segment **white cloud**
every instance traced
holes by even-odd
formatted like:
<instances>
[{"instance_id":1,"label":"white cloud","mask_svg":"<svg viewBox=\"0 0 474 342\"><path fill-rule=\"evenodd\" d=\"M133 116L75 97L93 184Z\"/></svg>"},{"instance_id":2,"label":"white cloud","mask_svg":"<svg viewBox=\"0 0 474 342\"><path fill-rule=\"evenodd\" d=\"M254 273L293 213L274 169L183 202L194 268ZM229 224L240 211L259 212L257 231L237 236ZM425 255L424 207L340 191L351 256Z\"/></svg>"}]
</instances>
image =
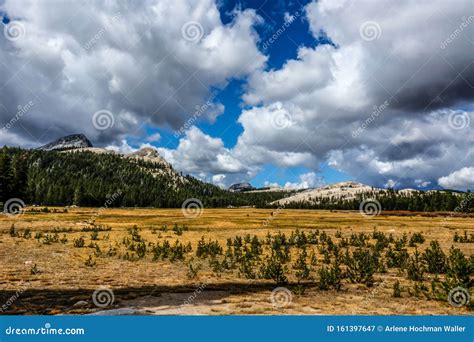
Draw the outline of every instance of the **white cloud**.
<instances>
[{"instance_id":1,"label":"white cloud","mask_svg":"<svg viewBox=\"0 0 474 342\"><path fill-rule=\"evenodd\" d=\"M438 184L445 188L452 189L462 189L460 190L471 189L471 191L474 187L474 167L465 167L453 172L448 175L449 176L439 177Z\"/></svg>"},{"instance_id":2,"label":"white cloud","mask_svg":"<svg viewBox=\"0 0 474 342\"><path fill-rule=\"evenodd\" d=\"M226 181L226 175L224 174L217 174L212 176L212 183L222 188L225 188L226 186L225 179Z\"/></svg>"},{"instance_id":3,"label":"white cloud","mask_svg":"<svg viewBox=\"0 0 474 342\"><path fill-rule=\"evenodd\" d=\"M201 173L204 178L214 175L221 174L233 174L250 176L252 173L250 168L242 163L230 150L224 147L223 141L219 138L213 138L205 134L194 125L186 132L184 137L180 141L176 149L158 148L159 153L178 170L196 174Z\"/></svg>"},{"instance_id":4,"label":"white cloud","mask_svg":"<svg viewBox=\"0 0 474 342\"><path fill-rule=\"evenodd\" d=\"M239 138L236 150L249 151L262 161L290 166L311 164L314 171L318 161L327 161L333 166L357 179L376 186L419 186L414 181L423 178L425 184L433 184L454 165L467 166L474 164L473 126L465 123L462 129L454 129L449 116L454 112L464 112L466 117L472 117L474 74L472 58L464 52L471 48L469 37L474 35L474 23L470 24L444 50L440 44L457 29L471 7L470 1L458 1L456 7L441 0L424 3L414 8L412 2L404 0L395 2L389 0L367 3L321 0L307 5L307 15L313 35L317 37L326 35L336 44L299 49L297 58L286 62L280 70L257 70L251 75L244 99L251 107L243 111L239 120L245 130ZM380 28L375 39L369 40L361 34L361 28L368 22L375 22ZM292 117L292 124L282 129L272 124L272 117L279 114ZM367 119L373 114L374 106L379 107L385 103L389 104L366 125ZM291 158L294 163L282 162L281 156L289 154L302 158ZM353 131L361 127L361 133L354 136Z\"/></svg>"},{"instance_id":5,"label":"white cloud","mask_svg":"<svg viewBox=\"0 0 474 342\"><path fill-rule=\"evenodd\" d=\"M318 187L324 184L323 178L317 175L317 174L313 172L308 172L310 173L301 174L299 177L299 182L291 183L293 182L286 182L284 186L285 189L302 189L309 188Z\"/></svg>"},{"instance_id":6,"label":"white cloud","mask_svg":"<svg viewBox=\"0 0 474 342\"><path fill-rule=\"evenodd\" d=\"M136 151L138 150L129 145L126 139L123 139L120 145L109 145L105 147L108 150L114 151L114 152L122 154L128 154Z\"/></svg>"},{"instance_id":7,"label":"white cloud","mask_svg":"<svg viewBox=\"0 0 474 342\"><path fill-rule=\"evenodd\" d=\"M451 171L469 169L474 163L474 135L472 122L459 129L449 120L454 112L473 119L474 69L471 53L474 22L470 23L447 44L447 38L451 37L472 10L471 0L458 0L455 5L443 0L423 2L414 7L410 0L366 2L322 0L312 2L306 8L306 15L314 38L329 37L335 45L300 47L295 60L288 60L280 69L264 69L267 58L257 48L258 36L253 27L263 21L253 10L236 11L234 21L224 26L215 3L210 0L196 2L181 0L170 2L155 0L145 3L126 2L58 3L52 12L46 2L6 0L0 8L12 18L20 20L26 28L26 37L15 42L0 39L0 59L7 68L0 68L0 119L8 122L18 105L35 99L35 107L0 139L39 145L38 138L44 141L80 130L96 142L125 151L133 149L125 142L119 143L127 133L135 138L146 135L141 126L149 125L174 130L179 129L196 108L206 104L210 87L222 87L232 78L248 78L243 98L245 107L237 121L244 128L234 147L225 147L222 139L212 137L193 127L184 133L176 149L160 148L160 153L178 169L219 183L249 180L267 163L282 167L305 166L317 175L319 162L326 162L356 179L377 186L391 185L425 187L438 182L463 187ZM91 124L92 114L101 109L110 110L115 116L115 126L99 132ZM196 20L202 27L202 39L192 42L182 38L183 23ZM203 117L212 123L226 110L222 104L212 102ZM376 25L375 39L368 39L361 33L368 22ZM366 124L374 109L387 101L390 105ZM318 180L309 176L287 186L309 184ZM361 127L362 131L354 137L353 131Z\"/></svg>"},{"instance_id":8,"label":"white cloud","mask_svg":"<svg viewBox=\"0 0 474 342\"><path fill-rule=\"evenodd\" d=\"M5 0L0 5L0 11L7 14L9 18L20 21L26 32L24 37L13 42L0 37L0 59L5 67L0 67L0 119L6 122L18 106L34 99L36 104L26 119L12 129L10 133L37 144L71 133L82 132L99 145L117 143L127 135L145 136L142 125L146 124L168 128L178 129L194 111L195 107L206 103L211 86L218 88L234 77L244 77L264 65L266 58L257 48L258 37L253 28L263 20L252 10L234 11L235 20L224 26L214 0L193 1L177 0L172 2L161 0L142 2L55 2L53 11L51 2ZM94 129L91 119L94 113L102 108L114 113L115 125L109 129L101 131ZM183 38L183 26L190 21L199 22L201 39L196 41ZM222 104L213 103L203 118L207 117L211 122L225 110Z\"/></svg>"},{"instance_id":9,"label":"white cloud","mask_svg":"<svg viewBox=\"0 0 474 342\"><path fill-rule=\"evenodd\" d=\"M154 134L147 136L146 140L149 142L157 142L161 139L161 135L158 133L154 133Z\"/></svg>"}]
</instances>

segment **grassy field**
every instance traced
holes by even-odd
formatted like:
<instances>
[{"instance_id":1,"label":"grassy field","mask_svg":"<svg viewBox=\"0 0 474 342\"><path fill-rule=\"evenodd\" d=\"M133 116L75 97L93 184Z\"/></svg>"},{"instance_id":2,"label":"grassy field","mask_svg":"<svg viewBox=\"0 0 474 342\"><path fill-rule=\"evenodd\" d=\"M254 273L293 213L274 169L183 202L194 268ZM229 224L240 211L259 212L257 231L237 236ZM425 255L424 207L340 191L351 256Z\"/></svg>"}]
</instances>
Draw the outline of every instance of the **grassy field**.
<instances>
[{"instance_id":1,"label":"grassy field","mask_svg":"<svg viewBox=\"0 0 474 342\"><path fill-rule=\"evenodd\" d=\"M180 209L141 209L49 208L50 212L40 212L39 208L29 208L23 214L14 217L0 216L0 312L18 314L91 313L102 309L133 308L141 313L156 314L471 314L467 306L456 308L430 287L433 281L441 283L445 277L425 272L419 281L409 280L404 268L382 267L388 246L381 250L382 266L375 271L370 281L353 281L345 276L337 289L331 286L326 290L321 290L320 268L331 268L335 261L335 251L325 252L330 244L342 245L341 254L354 252L355 248L351 243L344 247L342 240L364 233L367 237L366 248L375 245L374 230L392 238L391 246L406 234L408 240L416 233L421 233L425 241L404 246L411 256L417 250L421 253L430 246L431 240L437 240L445 254L449 255L451 246L459 248L468 259L474 254L474 244L454 242L453 235L474 234L474 217L441 217L382 215L369 218L355 212L302 210L228 209L206 209L196 218L185 217ZM290 260L282 263L287 279L284 285L260 276L261 265L271 253L270 243L281 232L288 239L297 230L320 241L287 248ZM248 264L236 262L233 266L223 267L229 238L242 237L244 246L251 246L244 241L247 234L261 243L261 251L251 256ZM106 287L113 292L114 301L106 307L95 306L92 292ZM204 244L216 240L222 251L214 256L196 256L199 242L204 236ZM176 241L185 249L174 260L154 251L166 241L173 247ZM295 264L304 249L310 274L304 279L297 278ZM394 297L394 283L400 282L400 297ZM322 234L329 237L332 242L324 242ZM345 274L347 266L343 263L340 270Z\"/></svg>"}]
</instances>

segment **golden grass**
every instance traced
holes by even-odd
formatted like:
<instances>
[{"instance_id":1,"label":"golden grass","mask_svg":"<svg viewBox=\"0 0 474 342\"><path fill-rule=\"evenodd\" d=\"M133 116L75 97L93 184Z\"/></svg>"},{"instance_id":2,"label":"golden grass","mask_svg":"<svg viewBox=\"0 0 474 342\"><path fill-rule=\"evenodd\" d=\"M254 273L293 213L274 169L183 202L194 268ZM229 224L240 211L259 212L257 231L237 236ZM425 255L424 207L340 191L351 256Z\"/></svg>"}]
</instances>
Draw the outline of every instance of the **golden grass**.
<instances>
[{"instance_id":1,"label":"golden grass","mask_svg":"<svg viewBox=\"0 0 474 342\"><path fill-rule=\"evenodd\" d=\"M19 300L8 309L14 313L88 312L93 308L78 309L71 306L79 300L90 300L90 293L100 286L107 286L115 290L117 306L134 306L149 310L153 313L173 314L175 309L201 284L206 284L206 289L191 305L187 305L184 313L197 314L467 314L466 308L456 309L443 302L417 298L403 291L403 298L391 298L393 284L397 279L407 288L413 285L405 276L392 272L376 275L376 286L371 288L358 284L344 284L342 292L321 291L311 288L301 295L294 295L291 304L282 308L274 308L269 300L271 281L250 281L237 276L236 272L217 276L209 269L207 261L201 261L202 267L197 279L187 279L187 265L183 262L153 261L150 254L135 263L115 257L95 258L96 267L88 267L84 263L93 252L92 248L73 248L73 240L82 236L86 241L86 247L91 241L91 233L80 231L93 219L96 225L112 226L111 232L100 232L98 244L103 251L110 246L115 247L128 234L126 229L136 225L147 242L169 240L172 244L176 240L193 245L193 255L198 240L202 237L218 240L223 248L227 238L248 234L262 238L269 232L283 231L289 235L292 230L320 229L332 236L339 230L347 237L354 232L370 233L375 229L398 237L420 231L427 239L418 249L425 249L431 240L438 240L446 252L453 244L469 256L474 253L472 244L453 243L454 232L474 232L474 219L470 218L379 215L369 219L356 212L342 211L282 210L272 215L273 210L259 209L205 209L198 218L185 218L180 209L160 209L126 208L120 209L74 208L65 213L40 213L27 211L18 217L0 216L0 291L4 293L2 300L22 289ZM12 224L21 232L28 228L33 232L50 232L54 229L72 229L72 232L59 233L60 237L66 235L68 242L46 245L34 239L25 239L9 236L9 230ZM190 227L182 236L177 236L171 229L175 223ZM32 276L31 267L36 264L41 273ZM168 224L168 232L152 231ZM119 255L125 252L122 245Z\"/></svg>"}]
</instances>

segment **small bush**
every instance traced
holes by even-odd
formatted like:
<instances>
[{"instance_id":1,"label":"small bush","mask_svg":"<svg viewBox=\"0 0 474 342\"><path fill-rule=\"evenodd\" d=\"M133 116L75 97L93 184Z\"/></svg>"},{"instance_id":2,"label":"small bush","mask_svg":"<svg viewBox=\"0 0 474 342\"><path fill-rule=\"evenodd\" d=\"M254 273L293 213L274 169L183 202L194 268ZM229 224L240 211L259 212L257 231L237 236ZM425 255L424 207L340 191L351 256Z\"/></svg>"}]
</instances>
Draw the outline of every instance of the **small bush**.
<instances>
[{"instance_id":1,"label":"small bush","mask_svg":"<svg viewBox=\"0 0 474 342\"><path fill-rule=\"evenodd\" d=\"M395 298L400 298L401 296L401 289L400 282L397 280L394 284L393 288L393 292L392 296Z\"/></svg>"},{"instance_id":2,"label":"small bush","mask_svg":"<svg viewBox=\"0 0 474 342\"><path fill-rule=\"evenodd\" d=\"M72 240L74 241L73 242L74 247L79 248L81 248L85 246L85 240L81 237L77 239Z\"/></svg>"},{"instance_id":3,"label":"small bush","mask_svg":"<svg viewBox=\"0 0 474 342\"><path fill-rule=\"evenodd\" d=\"M427 266L427 272L434 274L440 274L445 273L446 269L446 256L442 250L440 246L438 241L430 241L430 247L425 250L422 257L425 262Z\"/></svg>"},{"instance_id":4,"label":"small bush","mask_svg":"<svg viewBox=\"0 0 474 342\"><path fill-rule=\"evenodd\" d=\"M425 268L419 253L416 249L415 252L413 256L409 258L407 265L407 273L408 279L415 281L422 281Z\"/></svg>"},{"instance_id":5,"label":"small bush","mask_svg":"<svg viewBox=\"0 0 474 342\"><path fill-rule=\"evenodd\" d=\"M96 265L96 261L93 259L91 255L90 255L88 259L85 261L85 265L89 267L94 267Z\"/></svg>"},{"instance_id":6,"label":"small bush","mask_svg":"<svg viewBox=\"0 0 474 342\"><path fill-rule=\"evenodd\" d=\"M287 278L285 274L285 268L280 260L273 256L266 259L262 264L260 268L260 277L264 279L270 279L274 280L278 284L287 284Z\"/></svg>"},{"instance_id":7,"label":"small bush","mask_svg":"<svg viewBox=\"0 0 474 342\"><path fill-rule=\"evenodd\" d=\"M411 236L409 244L410 247L415 247L417 243L418 244L422 244L425 240L424 236L420 233L415 233Z\"/></svg>"},{"instance_id":8,"label":"small bush","mask_svg":"<svg viewBox=\"0 0 474 342\"><path fill-rule=\"evenodd\" d=\"M37 266L36 262L33 266L31 266L30 270L30 274L33 275L35 275L41 273L41 272Z\"/></svg>"}]
</instances>

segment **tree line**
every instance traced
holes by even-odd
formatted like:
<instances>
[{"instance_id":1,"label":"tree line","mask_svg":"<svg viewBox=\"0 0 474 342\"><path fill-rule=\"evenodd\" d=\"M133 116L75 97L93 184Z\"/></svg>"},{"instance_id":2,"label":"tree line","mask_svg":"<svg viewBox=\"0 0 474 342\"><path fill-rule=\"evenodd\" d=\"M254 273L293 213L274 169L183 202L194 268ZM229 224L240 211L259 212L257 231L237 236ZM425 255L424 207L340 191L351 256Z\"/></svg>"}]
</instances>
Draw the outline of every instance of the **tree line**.
<instances>
[{"instance_id":1,"label":"tree line","mask_svg":"<svg viewBox=\"0 0 474 342\"><path fill-rule=\"evenodd\" d=\"M29 204L60 206L75 205L79 206L138 207L180 207L185 200L191 198L198 198L205 207L219 207L252 205L263 207L267 203L289 195L285 192L239 193L232 193L188 175L178 176L174 171L170 172L161 164L142 160L128 159L112 153L99 154L91 152L68 152L48 151L3 147L0 151L0 201L4 203L11 198L18 198Z\"/></svg>"},{"instance_id":2,"label":"tree line","mask_svg":"<svg viewBox=\"0 0 474 342\"><path fill-rule=\"evenodd\" d=\"M291 194L283 191L269 192L230 192L187 175L178 176L174 171L170 173L163 164L142 160L128 159L116 154L109 153L99 154L91 152L68 152L48 151L3 147L0 151L0 201L4 203L11 198L19 198L28 204L65 206L69 205L88 206L129 207L180 207L187 198L198 198L205 207L253 206L262 208L278 206L268 204ZM474 212L474 197L471 192L463 193L448 191L419 191L407 194L392 189L382 193L376 192L362 194L353 199L324 198L285 204L285 208L296 209L359 210L360 203L368 197L379 201L382 210L440 211Z\"/></svg>"},{"instance_id":3,"label":"tree line","mask_svg":"<svg viewBox=\"0 0 474 342\"><path fill-rule=\"evenodd\" d=\"M315 209L338 210L358 210L362 202L367 199L371 199L380 203L380 209L390 211L394 210L431 212L436 211L453 211L461 213L470 213L474 212L474 194L468 191L467 193L451 191L418 191L408 194L392 189L390 189L385 192L371 192L357 195L354 199L342 199L334 197L328 198L319 198L312 201L302 201L285 204L285 208L294 209Z\"/></svg>"}]
</instances>

